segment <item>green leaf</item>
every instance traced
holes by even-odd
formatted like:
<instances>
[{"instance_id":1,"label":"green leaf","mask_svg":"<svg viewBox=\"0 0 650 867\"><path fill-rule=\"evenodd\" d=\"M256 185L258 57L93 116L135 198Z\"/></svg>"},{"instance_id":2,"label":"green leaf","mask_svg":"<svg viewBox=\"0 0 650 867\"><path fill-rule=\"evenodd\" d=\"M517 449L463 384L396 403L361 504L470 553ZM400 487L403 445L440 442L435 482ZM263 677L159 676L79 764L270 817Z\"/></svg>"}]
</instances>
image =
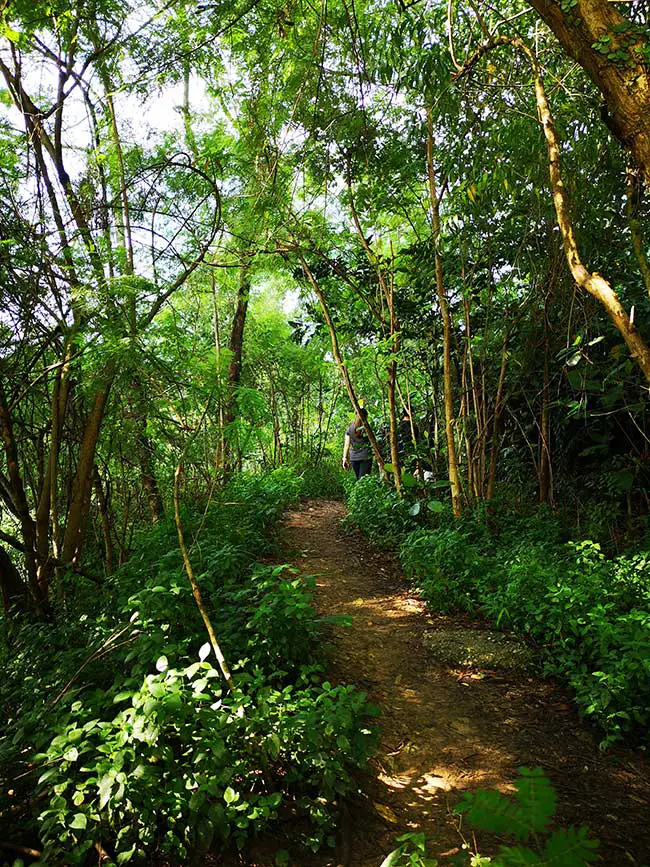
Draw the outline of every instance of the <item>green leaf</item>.
<instances>
[{"instance_id":1,"label":"green leaf","mask_svg":"<svg viewBox=\"0 0 650 867\"><path fill-rule=\"evenodd\" d=\"M280 752L281 746L280 738L277 733L272 733L266 741L269 754L273 760L277 760Z\"/></svg>"},{"instance_id":2,"label":"green leaf","mask_svg":"<svg viewBox=\"0 0 650 867\"><path fill-rule=\"evenodd\" d=\"M3 34L7 39L13 43L18 43L21 34L17 31L13 29L5 23L3 26Z\"/></svg>"},{"instance_id":3,"label":"green leaf","mask_svg":"<svg viewBox=\"0 0 650 867\"><path fill-rule=\"evenodd\" d=\"M114 781L114 777L109 773L99 781L98 787L99 799L99 810L103 809L109 801Z\"/></svg>"},{"instance_id":4,"label":"green leaf","mask_svg":"<svg viewBox=\"0 0 650 867\"><path fill-rule=\"evenodd\" d=\"M234 803L239 800L239 793L230 787L228 787L224 792L223 797L225 802L229 805Z\"/></svg>"},{"instance_id":5,"label":"green leaf","mask_svg":"<svg viewBox=\"0 0 650 867\"><path fill-rule=\"evenodd\" d=\"M160 698L165 695L166 691L164 686L161 682L154 681L149 684L149 690L152 695L156 698Z\"/></svg>"},{"instance_id":6,"label":"green leaf","mask_svg":"<svg viewBox=\"0 0 650 867\"><path fill-rule=\"evenodd\" d=\"M380 867L397 867L401 859L403 851L403 847L399 847L392 851L381 863Z\"/></svg>"},{"instance_id":7,"label":"green leaf","mask_svg":"<svg viewBox=\"0 0 650 867\"><path fill-rule=\"evenodd\" d=\"M76 813L73 818L70 824L70 828L78 830L85 830L87 826L87 816L83 813Z\"/></svg>"},{"instance_id":8,"label":"green leaf","mask_svg":"<svg viewBox=\"0 0 650 867\"><path fill-rule=\"evenodd\" d=\"M442 512L445 510L445 506L443 502L435 500L431 500L427 502L427 508L434 514Z\"/></svg>"},{"instance_id":9,"label":"green leaf","mask_svg":"<svg viewBox=\"0 0 650 867\"><path fill-rule=\"evenodd\" d=\"M571 827L555 831L548 840L544 852L544 860L546 864L564 867L580 867L595 862L598 858L598 852L599 844L598 840L588 837L589 831L586 827L577 828Z\"/></svg>"},{"instance_id":10,"label":"green leaf","mask_svg":"<svg viewBox=\"0 0 650 867\"><path fill-rule=\"evenodd\" d=\"M546 863L539 854L527 847L521 846L515 847L502 847L499 851L498 859L496 863L500 867L545 867Z\"/></svg>"}]
</instances>

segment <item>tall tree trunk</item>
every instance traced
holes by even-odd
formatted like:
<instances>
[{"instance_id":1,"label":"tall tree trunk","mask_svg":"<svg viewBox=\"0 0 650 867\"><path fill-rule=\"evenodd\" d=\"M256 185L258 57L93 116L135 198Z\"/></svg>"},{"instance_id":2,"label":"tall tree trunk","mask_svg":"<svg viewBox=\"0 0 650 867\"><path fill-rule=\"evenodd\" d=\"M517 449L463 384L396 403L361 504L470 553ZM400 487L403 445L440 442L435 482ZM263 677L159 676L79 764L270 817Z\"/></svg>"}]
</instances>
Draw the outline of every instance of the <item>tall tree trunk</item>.
<instances>
[{"instance_id":1,"label":"tall tree trunk","mask_svg":"<svg viewBox=\"0 0 650 867\"><path fill-rule=\"evenodd\" d=\"M136 436L136 445L141 474L142 486L146 495L153 524L158 523L164 516L164 505L157 479L152 464L153 444L146 432L147 419L144 413L135 418L138 429Z\"/></svg>"},{"instance_id":2,"label":"tall tree trunk","mask_svg":"<svg viewBox=\"0 0 650 867\"><path fill-rule=\"evenodd\" d=\"M384 281L387 303L389 311L391 346L391 359L387 367L387 393L389 409L389 423L391 458L395 486L398 494L402 494L401 472L397 424L396 390L397 378L397 358L400 348L400 337L394 303L394 285L393 281L394 271L392 269L390 281Z\"/></svg>"},{"instance_id":3,"label":"tall tree trunk","mask_svg":"<svg viewBox=\"0 0 650 867\"><path fill-rule=\"evenodd\" d=\"M224 392L221 365L221 341L219 317L217 303L214 269L211 269L210 273L212 304L213 302L213 330L215 350L215 365L217 381L217 406L219 425L217 445L215 455L215 467L217 478L220 478L223 472L226 455L224 401Z\"/></svg>"},{"instance_id":4,"label":"tall tree trunk","mask_svg":"<svg viewBox=\"0 0 650 867\"><path fill-rule=\"evenodd\" d=\"M602 94L607 110L604 119L615 136L631 154L644 175L646 183L650 184L650 75L647 63L647 53L650 42L640 26L634 24L620 12L617 4L608 0L579 0L575 3L561 3L556 0L528 0L529 4L534 8L553 32L564 49L585 70ZM624 60L611 60L606 56L619 51L624 53ZM606 44L607 51L597 50Z\"/></svg>"},{"instance_id":5,"label":"tall tree trunk","mask_svg":"<svg viewBox=\"0 0 650 867\"><path fill-rule=\"evenodd\" d=\"M539 425L539 457L538 468L539 490L539 503L552 503L552 478L550 436L550 388L549 365L549 338L548 305L549 299L547 291L543 313L544 349L543 382L542 387L542 402Z\"/></svg>"},{"instance_id":6,"label":"tall tree trunk","mask_svg":"<svg viewBox=\"0 0 650 867\"><path fill-rule=\"evenodd\" d=\"M38 578L38 565L36 549L36 535L35 524L31 515L21 473L15 436L11 416L2 379L0 376L0 433L6 457L8 479L11 486L11 493L12 501L15 506L21 529L24 551L25 564L31 593L38 606L45 601Z\"/></svg>"},{"instance_id":7,"label":"tall tree trunk","mask_svg":"<svg viewBox=\"0 0 650 867\"><path fill-rule=\"evenodd\" d=\"M494 493L496 474L496 468L499 450L500 432L500 426L502 411L504 387L508 353L509 332L506 331L502 350L501 361L497 390L494 408L492 431L492 437L486 499L490 502L494 497Z\"/></svg>"},{"instance_id":8,"label":"tall tree trunk","mask_svg":"<svg viewBox=\"0 0 650 867\"><path fill-rule=\"evenodd\" d=\"M76 473L73 481L69 513L62 546L61 559L66 563L77 564L81 556L88 519L92 484L92 475L95 459L95 453L108 398L115 372L113 362L109 362L104 369L101 382L95 394L93 406L86 422L80 449Z\"/></svg>"},{"instance_id":9,"label":"tall tree trunk","mask_svg":"<svg viewBox=\"0 0 650 867\"><path fill-rule=\"evenodd\" d=\"M100 516L105 552L105 570L107 575L111 575L114 569L115 559L112 529L112 523L108 500L103 487L101 477L96 465L93 467L93 482L97 504Z\"/></svg>"},{"instance_id":10,"label":"tall tree trunk","mask_svg":"<svg viewBox=\"0 0 650 867\"><path fill-rule=\"evenodd\" d=\"M650 267L643 236L640 215L643 185L637 168L628 163L626 174L626 210L630 227L632 244L642 278L647 292L650 297Z\"/></svg>"},{"instance_id":11,"label":"tall tree trunk","mask_svg":"<svg viewBox=\"0 0 650 867\"><path fill-rule=\"evenodd\" d=\"M369 264L374 269L381 292L381 310L377 311L375 305L369 305L370 310L378 321L384 333L389 332L391 344L391 359L386 367L389 426L389 439L394 483L397 491L401 496L401 472L398 441L398 428L396 406L397 358L399 351L399 332L394 303L394 259L392 255L390 280L387 280L384 269L378 257L374 253L364 233L355 204L352 189L351 165L348 158L346 165L346 176L350 197L350 208L356 230ZM388 325L385 319L384 302L388 309Z\"/></svg>"},{"instance_id":12,"label":"tall tree trunk","mask_svg":"<svg viewBox=\"0 0 650 867\"><path fill-rule=\"evenodd\" d=\"M451 497L454 516L459 518L462 514L461 491L454 433L454 404L451 349L452 337L451 317L443 277L442 262L439 250L440 232L439 202L436 190L433 157L433 120L432 111L428 108L427 163L434 248L436 286L438 302L443 323L443 373L445 424L447 443L447 458Z\"/></svg>"},{"instance_id":13,"label":"tall tree trunk","mask_svg":"<svg viewBox=\"0 0 650 867\"><path fill-rule=\"evenodd\" d=\"M4 548L0 546L0 592L2 595L5 615L9 614L10 608L14 605L24 603L29 593L27 585L23 581L19 572Z\"/></svg>"},{"instance_id":14,"label":"tall tree trunk","mask_svg":"<svg viewBox=\"0 0 650 867\"><path fill-rule=\"evenodd\" d=\"M243 262L240 267L237 300L230 336L229 347L231 355L227 378L227 389L224 412L224 421L226 426L232 424L237 417L236 406L236 390L240 383L242 367L244 334L251 287L249 274L250 266L248 262ZM228 471L231 470L233 447L226 437L226 454L225 465ZM239 463L241 458L237 458Z\"/></svg>"}]
</instances>

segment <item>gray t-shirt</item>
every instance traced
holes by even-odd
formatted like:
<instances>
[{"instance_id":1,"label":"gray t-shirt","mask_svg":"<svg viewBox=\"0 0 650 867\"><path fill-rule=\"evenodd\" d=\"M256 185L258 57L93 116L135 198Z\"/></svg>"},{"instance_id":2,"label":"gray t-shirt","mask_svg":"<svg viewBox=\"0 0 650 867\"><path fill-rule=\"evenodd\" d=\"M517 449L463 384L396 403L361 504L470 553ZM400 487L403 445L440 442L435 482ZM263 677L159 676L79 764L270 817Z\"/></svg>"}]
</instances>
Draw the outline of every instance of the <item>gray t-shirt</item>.
<instances>
[{"instance_id":1,"label":"gray t-shirt","mask_svg":"<svg viewBox=\"0 0 650 867\"><path fill-rule=\"evenodd\" d=\"M349 460L354 461L369 460L371 456L369 444L367 436L362 427L357 434L355 427L355 422L352 422L346 432L350 440L350 445Z\"/></svg>"}]
</instances>

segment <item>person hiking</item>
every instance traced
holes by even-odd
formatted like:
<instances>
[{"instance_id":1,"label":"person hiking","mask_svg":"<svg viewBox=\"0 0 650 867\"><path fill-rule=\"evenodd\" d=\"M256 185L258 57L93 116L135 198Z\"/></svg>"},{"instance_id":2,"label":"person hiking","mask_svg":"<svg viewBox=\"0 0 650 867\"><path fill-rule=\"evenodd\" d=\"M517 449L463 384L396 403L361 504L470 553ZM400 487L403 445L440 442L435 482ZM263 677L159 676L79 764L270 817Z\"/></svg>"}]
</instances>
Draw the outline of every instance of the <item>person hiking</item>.
<instances>
[{"instance_id":1,"label":"person hiking","mask_svg":"<svg viewBox=\"0 0 650 867\"><path fill-rule=\"evenodd\" d=\"M357 480L371 471L372 461L369 442L363 424L363 420L367 419L367 412L366 408L361 408L360 413L355 416L355 420L350 424L345 433L342 464L344 469L353 468Z\"/></svg>"}]
</instances>

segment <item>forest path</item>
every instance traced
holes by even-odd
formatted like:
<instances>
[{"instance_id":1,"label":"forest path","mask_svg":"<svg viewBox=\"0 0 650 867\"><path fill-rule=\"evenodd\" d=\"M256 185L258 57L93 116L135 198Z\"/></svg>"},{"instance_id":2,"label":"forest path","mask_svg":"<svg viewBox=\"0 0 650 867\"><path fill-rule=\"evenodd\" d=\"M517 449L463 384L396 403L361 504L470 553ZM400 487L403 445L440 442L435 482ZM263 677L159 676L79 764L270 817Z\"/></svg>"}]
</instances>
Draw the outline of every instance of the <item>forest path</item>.
<instances>
[{"instance_id":1,"label":"forest path","mask_svg":"<svg viewBox=\"0 0 650 867\"><path fill-rule=\"evenodd\" d=\"M361 781L364 797L351 803L345 823L348 851L335 857L319 856L309 863L323 867L344 863L350 867L379 867L383 857L395 847L395 836L412 830L424 831L429 842L429 856L439 858L442 866L463 843L451 811L463 790L494 786L506 792L521 765L544 767L558 791L558 824L587 824L600 839L604 865L650 865L650 763L645 753L627 749L599 752L597 736L577 717L567 693L551 682L516 674L450 670L434 661L423 644L423 631L439 627L479 625L467 619L431 616L409 588L394 558L377 551L360 535L342 527L346 507L335 501L310 501L285 514L281 532L287 556L305 574L316 576L316 604L320 614L352 615L352 627L331 627L332 661L328 676L333 682L358 684L380 708L381 742L368 775ZM480 843L486 855L496 842L483 836Z\"/></svg>"}]
</instances>

